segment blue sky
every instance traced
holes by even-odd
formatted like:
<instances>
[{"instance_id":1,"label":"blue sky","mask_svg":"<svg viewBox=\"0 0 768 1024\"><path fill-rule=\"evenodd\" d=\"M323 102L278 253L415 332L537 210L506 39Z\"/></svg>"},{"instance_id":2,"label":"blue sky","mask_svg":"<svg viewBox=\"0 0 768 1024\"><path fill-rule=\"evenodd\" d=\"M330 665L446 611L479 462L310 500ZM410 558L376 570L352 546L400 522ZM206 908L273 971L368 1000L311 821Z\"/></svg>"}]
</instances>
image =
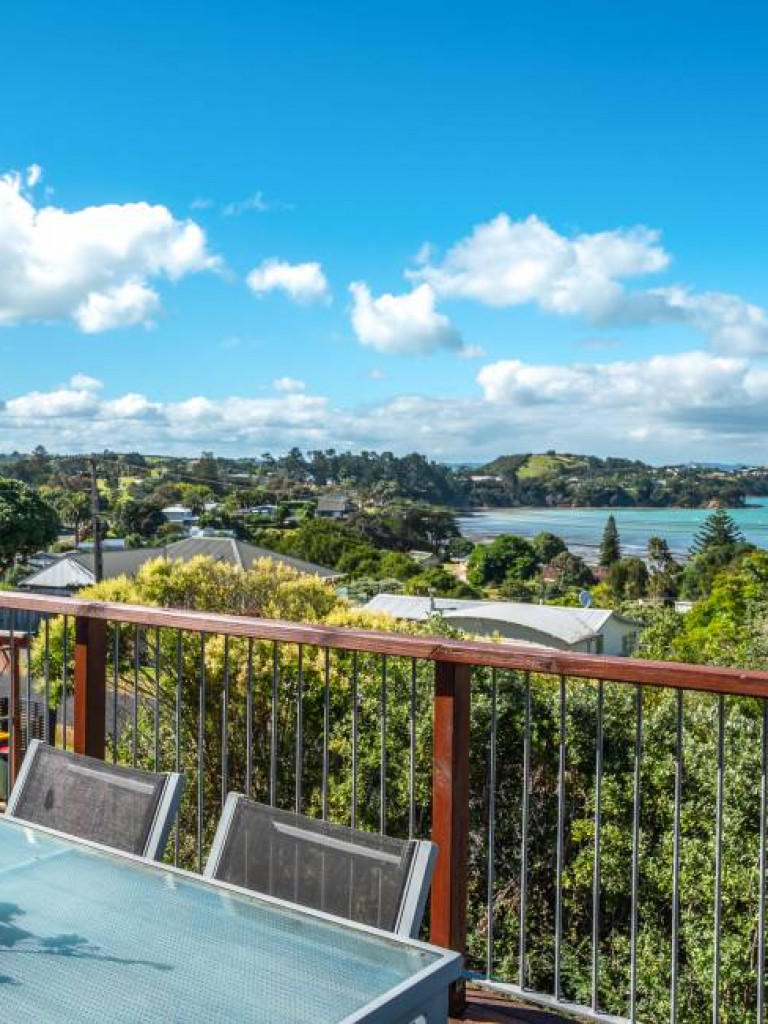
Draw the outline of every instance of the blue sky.
<instances>
[{"instance_id":1,"label":"blue sky","mask_svg":"<svg viewBox=\"0 0 768 1024\"><path fill-rule=\"evenodd\" d=\"M699 4L665 3L204 4L28 5L7 13L0 48L0 422L0 451L46 444L55 451L101 448L256 454L298 445L411 449L455 459L553 447L670 461L706 458L764 460L768 377L768 251L768 77L764 54L768 14L762 3Z\"/></svg>"}]
</instances>

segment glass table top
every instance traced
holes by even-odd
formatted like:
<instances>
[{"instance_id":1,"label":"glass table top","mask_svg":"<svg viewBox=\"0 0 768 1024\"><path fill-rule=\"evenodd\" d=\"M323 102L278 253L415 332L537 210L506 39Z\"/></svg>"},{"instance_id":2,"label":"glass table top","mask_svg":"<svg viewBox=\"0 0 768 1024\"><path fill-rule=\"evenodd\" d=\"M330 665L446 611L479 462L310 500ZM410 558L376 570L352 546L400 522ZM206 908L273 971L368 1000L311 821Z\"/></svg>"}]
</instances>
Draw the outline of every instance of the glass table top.
<instances>
[{"instance_id":1,"label":"glass table top","mask_svg":"<svg viewBox=\"0 0 768 1024\"><path fill-rule=\"evenodd\" d=\"M4 1020L84 1024L108 1022L259 1022L297 1024L338 1021L437 961L440 955L223 890L200 881L115 857L0 819L0 1012Z\"/></svg>"}]
</instances>

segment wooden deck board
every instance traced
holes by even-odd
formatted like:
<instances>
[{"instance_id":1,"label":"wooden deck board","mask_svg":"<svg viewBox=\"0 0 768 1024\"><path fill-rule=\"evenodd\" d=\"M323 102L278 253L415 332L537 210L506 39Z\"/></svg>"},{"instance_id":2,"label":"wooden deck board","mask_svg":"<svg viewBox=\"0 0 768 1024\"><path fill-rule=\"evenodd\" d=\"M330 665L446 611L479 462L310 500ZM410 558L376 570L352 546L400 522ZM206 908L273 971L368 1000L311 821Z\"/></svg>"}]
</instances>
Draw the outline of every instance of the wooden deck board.
<instances>
[{"instance_id":1,"label":"wooden deck board","mask_svg":"<svg viewBox=\"0 0 768 1024\"><path fill-rule=\"evenodd\" d=\"M452 1024L463 1024L463 1022L474 1022L474 1024L563 1024L571 1019L554 1014L550 1011L534 1008L513 1002L498 994L483 990L471 989L467 994L469 1007L460 1018L452 1018Z\"/></svg>"}]
</instances>

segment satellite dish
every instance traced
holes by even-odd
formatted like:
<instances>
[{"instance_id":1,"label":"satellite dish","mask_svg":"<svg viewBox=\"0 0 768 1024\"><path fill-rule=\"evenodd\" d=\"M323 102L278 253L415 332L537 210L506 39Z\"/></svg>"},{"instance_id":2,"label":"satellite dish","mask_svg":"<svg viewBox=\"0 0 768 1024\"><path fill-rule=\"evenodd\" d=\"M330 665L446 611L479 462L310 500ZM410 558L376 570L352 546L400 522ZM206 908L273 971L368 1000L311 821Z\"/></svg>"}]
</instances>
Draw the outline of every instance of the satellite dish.
<instances>
[{"instance_id":1,"label":"satellite dish","mask_svg":"<svg viewBox=\"0 0 768 1024\"><path fill-rule=\"evenodd\" d=\"M582 607L587 608L592 605L592 596L587 590L582 590L579 594L579 602Z\"/></svg>"}]
</instances>

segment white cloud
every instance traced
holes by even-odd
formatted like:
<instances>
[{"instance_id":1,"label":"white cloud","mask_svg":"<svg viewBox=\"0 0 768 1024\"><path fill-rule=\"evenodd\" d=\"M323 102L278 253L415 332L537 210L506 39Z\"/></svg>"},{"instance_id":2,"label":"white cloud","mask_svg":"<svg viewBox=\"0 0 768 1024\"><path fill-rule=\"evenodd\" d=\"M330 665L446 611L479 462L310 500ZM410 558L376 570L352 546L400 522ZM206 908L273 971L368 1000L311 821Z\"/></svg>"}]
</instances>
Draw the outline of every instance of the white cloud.
<instances>
[{"instance_id":1,"label":"white cloud","mask_svg":"<svg viewBox=\"0 0 768 1024\"><path fill-rule=\"evenodd\" d=\"M212 208L215 204L213 199L205 197L197 197L191 201L189 205L191 210L204 210Z\"/></svg>"},{"instance_id":2,"label":"white cloud","mask_svg":"<svg viewBox=\"0 0 768 1024\"><path fill-rule=\"evenodd\" d=\"M467 298L495 308L531 304L555 315L578 315L598 326L650 325L664 323L687 325L706 336L717 350L733 354L768 353L768 316L763 309L736 295L714 292L699 293L680 284L643 290L626 288L625 280L665 271L671 258L662 246L658 232L642 226L566 237L534 215L515 222L503 213L492 220L475 227L471 234L451 246L442 262L429 262L406 273L411 280L429 283L439 298Z\"/></svg>"},{"instance_id":3,"label":"white cloud","mask_svg":"<svg viewBox=\"0 0 768 1024\"><path fill-rule=\"evenodd\" d=\"M237 216L247 211L265 212L271 208L265 199L262 190L257 192L243 200L235 202L230 202L223 207L222 212L225 216Z\"/></svg>"},{"instance_id":4,"label":"white cloud","mask_svg":"<svg viewBox=\"0 0 768 1024\"><path fill-rule=\"evenodd\" d=\"M69 382L70 386L73 390L98 391L103 388L103 382L91 376L81 373L76 373L71 377Z\"/></svg>"},{"instance_id":5,"label":"white cloud","mask_svg":"<svg viewBox=\"0 0 768 1024\"><path fill-rule=\"evenodd\" d=\"M332 300L330 286L319 262L308 262L297 264L291 264L276 258L268 258L250 272L245 280L254 293L261 295L274 291L284 291L295 303L306 304L319 302L328 303Z\"/></svg>"},{"instance_id":6,"label":"white cloud","mask_svg":"<svg viewBox=\"0 0 768 1024\"><path fill-rule=\"evenodd\" d=\"M0 450L28 449L41 442L55 451L84 451L111 448L191 453L206 447L238 455L265 450L284 451L292 446L417 451L449 459L480 458L506 452L557 449L605 454L635 455L666 462L691 459L764 460L764 439L768 426L768 370L751 365L748 360L695 351L680 354L599 364L579 363L567 367L503 359L478 370L478 392L467 397L402 394L386 401L340 407L325 396L298 391L214 399L199 394L166 403L138 393L103 395L90 378L75 377L68 387L19 395L0 403Z\"/></svg>"},{"instance_id":7,"label":"white cloud","mask_svg":"<svg viewBox=\"0 0 768 1024\"><path fill-rule=\"evenodd\" d=\"M34 188L39 183L42 178L42 167L36 163L32 163L26 170L26 184L28 188Z\"/></svg>"},{"instance_id":8,"label":"white cloud","mask_svg":"<svg viewBox=\"0 0 768 1024\"><path fill-rule=\"evenodd\" d=\"M382 380L387 379L387 372L380 368L372 368L368 373L369 379L378 381Z\"/></svg>"},{"instance_id":9,"label":"white cloud","mask_svg":"<svg viewBox=\"0 0 768 1024\"><path fill-rule=\"evenodd\" d=\"M141 202L87 207L73 212L52 206L36 207L22 189L20 174L0 176L0 327L31 321L71 320L86 333L152 321L161 303L152 282L159 279L177 280L191 273L216 269L221 261L208 252L204 232L195 222L176 220L167 208Z\"/></svg>"},{"instance_id":10,"label":"white cloud","mask_svg":"<svg viewBox=\"0 0 768 1024\"><path fill-rule=\"evenodd\" d=\"M669 257L661 246L658 233L642 227L565 237L534 215L520 221L513 221L504 213L489 222L476 226L471 235L454 244L440 264L428 264L407 274L411 279L429 283L440 297L470 298L497 307L535 303L545 310L561 314L581 313L593 318L603 318L615 305L623 294L619 279L661 271L668 266Z\"/></svg>"},{"instance_id":11,"label":"white cloud","mask_svg":"<svg viewBox=\"0 0 768 1024\"><path fill-rule=\"evenodd\" d=\"M273 386L276 391L284 393L297 393L306 391L306 383L302 380L289 377L282 377L277 379L273 382Z\"/></svg>"},{"instance_id":12,"label":"white cloud","mask_svg":"<svg viewBox=\"0 0 768 1024\"><path fill-rule=\"evenodd\" d=\"M463 348L462 336L452 325L448 317L438 312L435 306L435 294L430 285L423 284L402 295L383 294L375 299L364 282L353 282L349 287L354 301L351 316L354 332L362 344L383 353L427 353L442 348L456 351Z\"/></svg>"}]
</instances>

